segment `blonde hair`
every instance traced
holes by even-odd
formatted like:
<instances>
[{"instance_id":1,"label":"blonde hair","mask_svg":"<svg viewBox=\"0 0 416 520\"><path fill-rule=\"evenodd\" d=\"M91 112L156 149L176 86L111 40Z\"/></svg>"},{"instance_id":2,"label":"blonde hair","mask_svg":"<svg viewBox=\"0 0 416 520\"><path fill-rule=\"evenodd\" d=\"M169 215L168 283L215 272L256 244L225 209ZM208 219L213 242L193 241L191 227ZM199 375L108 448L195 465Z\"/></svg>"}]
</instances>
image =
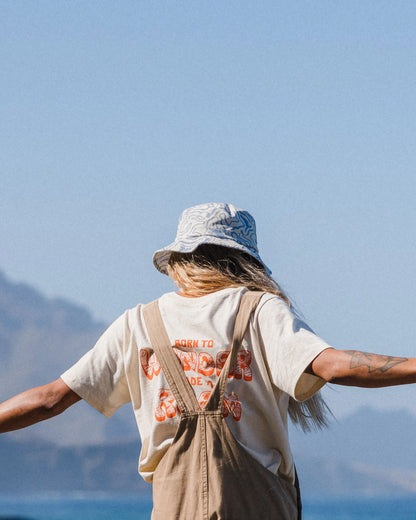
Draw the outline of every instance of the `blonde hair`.
<instances>
[{"instance_id":1,"label":"blonde hair","mask_svg":"<svg viewBox=\"0 0 416 520\"><path fill-rule=\"evenodd\" d=\"M176 284L181 292L190 296L202 296L229 287L246 287L250 290L263 291L274 294L283 300L289 306L293 308L289 299L279 285L266 271L263 265L250 255L239 250L211 244L203 244L191 253L182 253L172 252L167 265L167 272ZM318 429L328 425L327 416L331 413L322 396L318 393L304 402L298 402L290 396L288 413L293 423L300 426L304 431L309 431L313 428Z\"/></svg>"}]
</instances>

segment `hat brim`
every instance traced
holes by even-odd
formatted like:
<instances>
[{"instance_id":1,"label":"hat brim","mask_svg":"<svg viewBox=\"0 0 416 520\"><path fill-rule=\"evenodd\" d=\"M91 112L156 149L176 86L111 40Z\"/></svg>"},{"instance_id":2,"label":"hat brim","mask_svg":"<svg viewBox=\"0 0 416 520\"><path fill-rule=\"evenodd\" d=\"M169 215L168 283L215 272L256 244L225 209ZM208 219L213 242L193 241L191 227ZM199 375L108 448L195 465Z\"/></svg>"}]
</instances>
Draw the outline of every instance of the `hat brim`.
<instances>
[{"instance_id":1,"label":"hat brim","mask_svg":"<svg viewBox=\"0 0 416 520\"><path fill-rule=\"evenodd\" d=\"M271 276L272 272L263 261L256 250L235 242L234 240L223 237L209 236L205 236L203 240L194 241L190 242L176 241L167 246L166 247L155 252L153 256L153 263L157 270L167 275L167 267L170 257L173 252L186 253L190 253L196 250L199 245L206 244L212 244L232 248L246 253L254 258L264 267L267 274Z\"/></svg>"}]
</instances>

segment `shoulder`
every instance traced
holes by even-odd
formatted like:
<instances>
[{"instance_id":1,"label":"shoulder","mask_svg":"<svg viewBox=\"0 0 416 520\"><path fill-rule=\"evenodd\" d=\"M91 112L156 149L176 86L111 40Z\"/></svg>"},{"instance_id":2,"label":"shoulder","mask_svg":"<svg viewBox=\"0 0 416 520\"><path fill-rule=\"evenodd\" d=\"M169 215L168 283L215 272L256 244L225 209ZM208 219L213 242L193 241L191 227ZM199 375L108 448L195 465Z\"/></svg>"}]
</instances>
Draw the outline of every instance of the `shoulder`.
<instances>
[{"instance_id":1,"label":"shoulder","mask_svg":"<svg viewBox=\"0 0 416 520\"><path fill-rule=\"evenodd\" d=\"M133 307L125 309L112 323L108 326L103 335L105 337L112 337L110 336L121 338L125 337L125 335L136 330L140 327L143 321L142 317L144 304L138 303Z\"/></svg>"},{"instance_id":2,"label":"shoulder","mask_svg":"<svg viewBox=\"0 0 416 520\"><path fill-rule=\"evenodd\" d=\"M255 314L255 320L261 330L269 329L275 333L278 331L284 331L292 333L296 333L302 330L313 334L313 331L307 323L299 316L297 312L286 303L282 298L270 293L265 293L261 299Z\"/></svg>"},{"instance_id":3,"label":"shoulder","mask_svg":"<svg viewBox=\"0 0 416 520\"><path fill-rule=\"evenodd\" d=\"M294 313L290 306L281 298L274 294L266 292L262 297L256 310L256 314L259 315L285 314L294 316Z\"/></svg>"}]
</instances>

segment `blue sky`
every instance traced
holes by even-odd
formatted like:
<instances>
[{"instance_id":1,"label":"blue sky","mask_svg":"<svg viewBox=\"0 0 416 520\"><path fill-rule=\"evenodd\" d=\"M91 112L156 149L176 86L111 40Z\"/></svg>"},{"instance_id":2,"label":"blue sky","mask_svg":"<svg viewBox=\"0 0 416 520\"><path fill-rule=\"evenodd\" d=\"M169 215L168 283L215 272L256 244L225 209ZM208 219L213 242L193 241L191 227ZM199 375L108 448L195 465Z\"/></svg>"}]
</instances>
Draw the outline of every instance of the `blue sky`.
<instances>
[{"instance_id":1,"label":"blue sky","mask_svg":"<svg viewBox=\"0 0 416 520\"><path fill-rule=\"evenodd\" d=\"M209 201L228 201L251 211L256 218L261 254L315 331L337 348L356 348L390 354L416 356L415 335L415 163L416 4L410 1L188 2L86 1L57 2L48 1L3 1L0 6L1 121L0 268L13 280L28 282L50 296L62 296L88 307L96 317L109 322L138 301L148 301L174 286L151 266L152 252L172 241L180 212L188 206ZM329 390L328 399L342 412L364 403L392 407L405 402L416 413L412 387L383 391Z\"/></svg>"}]
</instances>

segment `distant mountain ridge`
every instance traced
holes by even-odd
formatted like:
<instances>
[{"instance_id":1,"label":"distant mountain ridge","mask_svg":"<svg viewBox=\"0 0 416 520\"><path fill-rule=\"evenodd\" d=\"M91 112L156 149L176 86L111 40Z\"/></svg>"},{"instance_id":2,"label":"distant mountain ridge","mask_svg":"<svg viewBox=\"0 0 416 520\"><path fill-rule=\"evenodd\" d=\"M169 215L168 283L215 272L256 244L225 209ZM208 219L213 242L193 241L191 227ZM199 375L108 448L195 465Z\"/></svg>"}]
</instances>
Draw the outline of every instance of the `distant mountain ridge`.
<instances>
[{"instance_id":1,"label":"distant mountain ridge","mask_svg":"<svg viewBox=\"0 0 416 520\"><path fill-rule=\"evenodd\" d=\"M416 453L413 448L416 428L416 417L405 410L383 411L367 407L363 407L354 413L338 421L333 421L328 429L304 435L297 431L292 431L291 444L304 491L308 496L382 496L416 494Z\"/></svg>"},{"instance_id":2,"label":"distant mountain ridge","mask_svg":"<svg viewBox=\"0 0 416 520\"><path fill-rule=\"evenodd\" d=\"M67 367L68 363L72 363L95 342L97 335L103 331L105 324L94 321L90 313L85 309L60 298L52 299L47 298L33 288L26 284L10 282L0 271L0 351L2 359L2 366L7 365L11 368L15 365L19 370L10 379L12 383L17 380L42 383L46 374L50 378L56 374L51 371L55 369L61 370ZM38 373L42 376L39 381L35 378ZM0 373L2 377L7 374Z\"/></svg>"},{"instance_id":3,"label":"distant mountain ridge","mask_svg":"<svg viewBox=\"0 0 416 520\"><path fill-rule=\"evenodd\" d=\"M416 453L413 448L416 429L416 417L409 412L403 409L385 411L367 407L363 407L352 414L338 421L333 419L329 428L321 431L303 435L299 431L292 435L292 448L295 452L329 458L348 463L352 461L382 468L398 468L411 471L416 470Z\"/></svg>"},{"instance_id":4,"label":"distant mountain ridge","mask_svg":"<svg viewBox=\"0 0 416 520\"><path fill-rule=\"evenodd\" d=\"M131 442L104 444L93 446L81 446L61 447L45 441L21 442L7 438L0 438L0 489L2 493L16 493L29 494L37 492L57 492L61 493L77 491L86 492L105 491L115 493L151 493L151 486L138 476L137 470L138 442Z\"/></svg>"},{"instance_id":5,"label":"distant mountain ridge","mask_svg":"<svg viewBox=\"0 0 416 520\"><path fill-rule=\"evenodd\" d=\"M48 383L57 378L93 346L106 327L103 323L95 321L89 311L82 307L60 298L48 298L28 284L11 282L0 270L0 402L28 388ZM125 438L132 438L135 433L133 421L128 422L126 410L116 416L111 427L100 414L84 403L79 403L71 410L45 424L39 424L15 434L16 438L22 439L35 437L56 442L60 444L81 444L101 442L113 437L111 430L118 436L120 432L125 431Z\"/></svg>"},{"instance_id":6,"label":"distant mountain ridge","mask_svg":"<svg viewBox=\"0 0 416 520\"><path fill-rule=\"evenodd\" d=\"M139 437L130 406L126 405L110 420L106 419L82 401L57 418L27 429L0 436L0 488L2 492L25 493L47 491L93 491L150 493L150 488L137 475L137 461L139 454ZM416 456L413 449L413 440L416 429L416 417L404 410L386 411L363 408L350 416L332 423L330 429L305 435L291 427L291 442L304 496L403 495L416 493ZM49 299L28 285L10 282L0 271L0 401L31 386L47 383L56 378L94 344L106 325L95 321L87 310L62 299Z\"/></svg>"}]
</instances>

